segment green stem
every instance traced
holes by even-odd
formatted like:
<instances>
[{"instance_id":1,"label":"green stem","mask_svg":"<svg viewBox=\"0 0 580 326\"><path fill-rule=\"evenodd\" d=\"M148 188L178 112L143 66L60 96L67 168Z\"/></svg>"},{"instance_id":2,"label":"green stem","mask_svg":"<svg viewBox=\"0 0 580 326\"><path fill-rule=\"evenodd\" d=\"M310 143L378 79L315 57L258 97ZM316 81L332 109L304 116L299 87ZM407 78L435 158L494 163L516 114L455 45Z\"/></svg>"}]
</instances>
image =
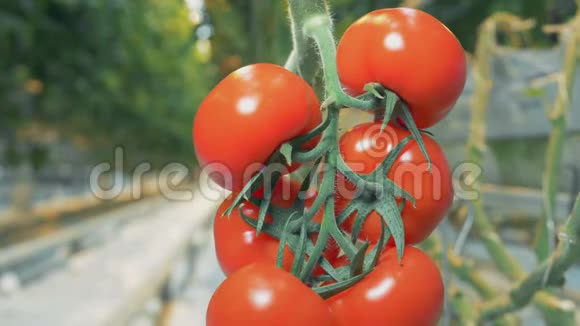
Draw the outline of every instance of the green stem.
<instances>
[{"instance_id":1,"label":"green stem","mask_svg":"<svg viewBox=\"0 0 580 326\"><path fill-rule=\"evenodd\" d=\"M491 90L491 57L495 48L496 26L495 18L491 17L482 24L476 49L476 56L477 60L474 69L475 89L472 103L473 107L470 128L470 132L467 144L467 159L475 164L481 164L486 145L485 142L485 126L487 115L487 111ZM501 272L513 279L521 278L526 273L523 269L513 257L508 253L504 244L497 234L493 225L485 212L482 199L480 198L473 202L474 210L474 225L478 234L482 239L486 248ZM472 186L473 191L480 192L480 180L475 180Z\"/></svg>"},{"instance_id":2,"label":"green stem","mask_svg":"<svg viewBox=\"0 0 580 326\"><path fill-rule=\"evenodd\" d=\"M326 92L329 98L339 105L359 108L368 110L373 109L378 105L377 101L373 98L369 100L360 99L349 96L343 90L338 76L336 64L336 46L333 34L333 26L326 0L288 0L294 48L297 57L298 67L304 67L307 57L311 57L315 50L311 43L310 38L312 38L316 43L322 64L324 75ZM306 80L310 80L315 72L304 76ZM309 70L314 70L311 66ZM304 72L305 69L299 69Z\"/></svg>"},{"instance_id":3,"label":"green stem","mask_svg":"<svg viewBox=\"0 0 580 326\"><path fill-rule=\"evenodd\" d=\"M509 14L499 13L485 20L481 28L480 35L476 50L477 63L474 68L475 87L470 134L467 146L467 155L469 160L476 164L481 164L482 159L485 148L485 124L491 88L491 80L490 76L491 66L491 57L495 48L496 26L500 23L516 26L526 26L525 22ZM497 234L494 227L484 209L483 200L479 198L473 202L475 216L474 223L475 229L482 239L486 248L499 270L514 281L520 280L527 276L525 271L516 259L508 253L506 247ZM532 299L546 320L552 320L561 316L566 316L560 306L561 300L542 290ZM476 180L473 185L473 190L480 192L480 180Z\"/></svg>"},{"instance_id":4,"label":"green stem","mask_svg":"<svg viewBox=\"0 0 580 326\"><path fill-rule=\"evenodd\" d=\"M481 320L491 320L509 312L513 312L529 303L538 291L548 285L561 283L565 273L571 266L575 264L580 256L580 195L576 201L574 210L563 229L560 235L561 240L554 253L531 273L510 290L508 294L494 299L485 303L481 307L480 314ZM569 310L574 310L574 304L568 304L567 307L560 307Z\"/></svg>"},{"instance_id":5,"label":"green stem","mask_svg":"<svg viewBox=\"0 0 580 326\"><path fill-rule=\"evenodd\" d=\"M315 247L304 268L300 276L302 280L306 279L314 268L324 249L332 232L331 229L337 227L335 219L333 190L335 182L335 177L337 154L337 146L338 120L339 110L333 107L329 107L329 115L330 123L328 128L323 133L323 138L328 138L332 148L325 154L325 165L327 168L325 171L320 191L317 197L324 199L324 214L317 240Z\"/></svg>"},{"instance_id":6,"label":"green stem","mask_svg":"<svg viewBox=\"0 0 580 326\"><path fill-rule=\"evenodd\" d=\"M447 250L447 261L451 270L459 279L468 284L477 291L480 296L485 299L492 299L498 295L496 288L491 285L476 269L473 263L469 262L458 256L451 250ZM457 314L462 325L474 324L477 319L472 303L457 289L451 288L448 293L448 297L454 312ZM428 252L438 263L440 261L443 254L442 240L439 234L433 234L421 244L422 248ZM518 317L512 315L505 315L493 322L498 326L512 326L519 325Z\"/></svg>"},{"instance_id":7,"label":"green stem","mask_svg":"<svg viewBox=\"0 0 580 326\"><path fill-rule=\"evenodd\" d=\"M288 0L289 15L290 19L293 44L293 49L285 66L303 77L307 81L313 84L320 67L316 50L313 43L305 33L303 27L310 16L317 14L328 14L327 3L323 0Z\"/></svg>"},{"instance_id":8,"label":"green stem","mask_svg":"<svg viewBox=\"0 0 580 326\"><path fill-rule=\"evenodd\" d=\"M352 97L348 95L344 92L337 72L336 59L336 46L332 30L332 25L329 17L325 15L311 17L304 27L307 32L315 41L319 50L324 72L325 85L328 97L332 98L337 104L348 107L353 107L368 110L375 109L379 103L374 99L368 100L364 100Z\"/></svg>"},{"instance_id":9,"label":"green stem","mask_svg":"<svg viewBox=\"0 0 580 326\"><path fill-rule=\"evenodd\" d=\"M576 72L578 34L577 28L570 28L571 32L564 57L563 73L560 82L555 102L549 114L549 118L552 125L552 129L549 140L546 156L547 157L542 181L543 185L543 213L538 226L538 236L536 240L536 253L540 261L546 259L553 250L554 242L553 238L555 226L555 208L556 198L560 176L561 162L567 124L567 116L573 93L575 70ZM578 26L578 18L571 25Z\"/></svg>"},{"instance_id":10,"label":"green stem","mask_svg":"<svg viewBox=\"0 0 580 326\"><path fill-rule=\"evenodd\" d=\"M477 271L472 263L466 261L460 257L454 254L453 250L448 250L447 255L448 261L452 271L463 281L471 285L478 293L482 298L486 299L490 299L496 297L498 293L495 287L494 287L483 278L481 274Z\"/></svg>"},{"instance_id":11,"label":"green stem","mask_svg":"<svg viewBox=\"0 0 580 326\"><path fill-rule=\"evenodd\" d=\"M301 75L301 73L299 70L298 56L296 50L292 50L287 59L284 65L284 68L297 74Z\"/></svg>"},{"instance_id":12,"label":"green stem","mask_svg":"<svg viewBox=\"0 0 580 326\"><path fill-rule=\"evenodd\" d=\"M458 320L460 325L469 326L477 326L477 316L475 311L473 308L473 304L462 292L457 289L450 289L448 294L450 302L454 312L456 312Z\"/></svg>"}]
</instances>

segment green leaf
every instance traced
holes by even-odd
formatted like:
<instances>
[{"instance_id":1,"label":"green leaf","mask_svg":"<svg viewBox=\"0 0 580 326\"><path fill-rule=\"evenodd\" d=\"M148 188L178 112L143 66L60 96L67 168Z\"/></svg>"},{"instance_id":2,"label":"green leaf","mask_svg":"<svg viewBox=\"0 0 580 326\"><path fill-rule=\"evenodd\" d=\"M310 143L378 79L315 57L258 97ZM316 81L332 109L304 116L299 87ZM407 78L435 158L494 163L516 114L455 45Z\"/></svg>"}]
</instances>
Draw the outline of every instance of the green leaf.
<instances>
[{"instance_id":1,"label":"green leaf","mask_svg":"<svg viewBox=\"0 0 580 326\"><path fill-rule=\"evenodd\" d=\"M401 102L403 109L401 110L403 114L402 118L404 123L407 128L411 133L419 146L420 149L426 159L428 163L428 170L431 171L431 167L432 163L430 158L428 154L421 134L417 127L408 107L404 102Z\"/></svg>"},{"instance_id":2,"label":"green leaf","mask_svg":"<svg viewBox=\"0 0 580 326\"><path fill-rule=\"evenodd\" d=\"M351 240L354 242L352 243L356 242L361 231L364 223L368 216L371 212L374 209L368 205L359 205L359 209L358 209L352 229L351 234Z\"/></svg>"},{"instance_id":3,"label":"green leaf","mask_svg":"<svg viewBox=\"0 0 580 326\"><path fill-rule=\"evenodd\" d=\"M396 160L401 154L405 147L413 138L412 136L408 136L399 142L387 155L380 165L375 168L372 173L380 173L382 177L382 175L389 171Z\"/></svg>"},{"instance_id":4,"label":"green leaf","mask_svg":"<svg viewBox=\"0 0 580 326\"><path fill-rule=\"evenodd\" d=\"M337 228L334 228L329 231L331 231L331 235L345 254L349 259L349 260L353 259L356 254L358 250L354 244L350 241L349 240L347 236L341 229Z\"/></svg>"},{"instance_id":5,"label":"green leaf","mask_svg":"<svg viewBox=\"0 0 580 326\"><path fill-rule=\"evenodd\" d=\"M331 119L327 116L325 120L319 125L305 134L299 136L292 139L290 142L293 146L294 147L300 147L309 141L313 139L319 135L329 126Z\"/></svg>"},{"instance_id":6,"label":"green leaf","mask_svg":"<svg viewBox=\"0 0 580 326\"><path fill-rule=\"evenodd\" d=\"M364 90L368 93L371 94L375 97L380 99L384 99L385 96L382 93L381 95L381 91L384 92L384 88L381 84L377 83L368 83L364 86Z\"/></svg>"},{"instance_id":7,"label":"green leaf","mask_svg":"<svg viewBox=\"0 0 580 326\"><path fill-rule=\"evenodd\" d=\"M265 223L261 231L277 239L282 238L283 226L281 227L273 223ZM251 218L244 214L244 213L240 206L238 209L241 219L251 227L255 229L257 228L257 221ZM291 244L291 233L288 233L288 237L286 240L287 244Z\"/></svg>"},{"instance_id":8,"label":"green leaf","mask_svg":"<svg viewBox=\"0 0 580 326\"><path fill-rule=\"evenodd\" d=\"M301 193L305 193L311 186L313 176L317 176L316 172L318 169L321 163L323 158L319 157L314 163L310 169L308 174L306 176L301 185L300 190Z\"/></svg>"},{"instance_id":9,"label":"green leaf","mask_svg":"<svg viewBox=\"0 0 580 326\"><path fill-rule=\"evenodd\" d=\"M366 252L370 244L370 242L365 242L363 245L355 255L350 264L350 273L353 277L362 273L363 273L364 260Z\"/></svg>"},{"instance_id":10,"label":"green leaf","mask_svg":"<svg viewBox=\"0 0 580 326\"><path fill-rule=\"evenodd\" d=\"M383 182L386 189L389 190L388 193L400 198L410 201L413 205L414 207L416 202L413 196L396 184L391 180L387 177L386 176Z\"/></svg>"},{"instance_id":11,"label":"green leaf","mask_svg":"<svg viewBox=\"0 0 580 326\"><path fill-rule=\"evenodd\" d=\"M323 138L313 149L306 151L294 151L293 156L293 161L304 162L310 162L318 159L324 156L328 151L329 147L327 139Z\"/></svg>"},{"instance_id":12,"label":"green leaf","mask_svg":"<svg viewBox=\"0 0 580 326\"><path fill-rule=\"evenodd\" d=\"M320 256L319 261L319 265L335 280L341 280L343 279L341 275L330 263L324 256ZM306 244L306 255L312 258L312 254L315 247L315 245L312 241L309 238Z\"/></svg>"},{"instance_id":13,"label":"green leaf","mask_svg":"<svg viewBox=\"0 0 580 326\"><path fill-rule=\"evenodd\" d=\"M337 272L336 270L328 260L323 257L321 257L319 264L324 270L333 280L340 281L342 280L341 276Z\"/></svg>"},{"instance_id":14,"label":"green leaf","mask_svg":"<svg viewBox=\"0 0 580 326\"><path fill-rule=\"evenodd\" d=\"M307 221L311 221L314 216L322 207L328 196L333 196L334 192L334 183L323 182L319 191L314 201L308 210L305 209L304 213L304 217ZM323 195L326 194L326 196Z\"/></svg>"},{"instance_id":15,"label":"green leaf","mask_svg":"<svg viewBox=\"0 0 580 326\"><path fill-rule=\"evenodd\" d=\"M387 228L384 222L381 225L381 234L379 240L375 246L371 251L365 258L365 262L364 271L371 271L378 263L380 257L385 247L390 236L390 233Z\"/></svg>"},{"instance_id":16,"label":"green leaf","mask_svg":"<svg viewBox=\"0 0 580 326\"><path fill-rule=\"evenodd\" d=\"M280 174L275 174L270 181L265 183L264 188L264 197L260 204L259 214L258 217L256 231L256 235L260 235L264 223L267 212L271 202L273 189L277 183L280 177Z\"/></svg>"},{"instance_id":17,"label":"green leaf","mask_svg":"<svg viewBox=\"0 0 580 326\"><path fill-rule=\"evenodd\" d=\"M289 209L280 207L272 203L269 204L268 210L271 214L275 224L280 220L285 221L296 215L296 211L292 208ZM263 199L259 199L255 197L250 197L246 200L258 207L260 207Z\"/></svg>"},{"instance_id":18,"label":"green leaf","mask_svg":"<svg viewBox=\"0 0 580 326\"><path fill-rule=\"evenodd\" d=\"M395 194L399 197L401 197L411 201L411 202L415 203L414 198L410 194L390 180L382 175L386 175L386 172L379 172L380 165L369 175L359 175L350 169L344 160L340 156L337 163L338 165L338 169L343 176L356 185L359 189L366 184L376 184L378 188L380 185L372 180L386 180L387 186L388 184L387 190L390 190L390 192ZM383 161L381 164L388 164Z\"/></svg>"},{"instance_id":19,"label":"green leaf","mask_svg":"<svg viewBox=\"0 0 580 326\"><path fill-rule=\"evenodd\" d=\"M322 160L322 156L316 160L314 164L309 170L300 186L299 195L296 200L293 204L293 207L298 208L296 209L304 210L305 196L308 190L310 189L313 176L316 176L316 172Z\"/></svg>"},{"instance_id":20,"label":"green leaf","mask_svg":"<svg viewBox=\"0 0 580 326\"><path fill-rule=\"evenodd\" d=\"M381 126L380 133L382 133L390 120L395 107L399 99L399 97L394 93L390 91L387 91L386 95L385 104L385 108L382 125Z\"/></svg>"},{"instance_id":21,"label":"green leaf","mask_svg":"<svg viewBox=\"0 0 580 326\"><path fill-rule=\"evenodd\" d=\"M257 181L260 180L263 182L263 179L259 177L261 177L267 167L265 167L252 177L249 182L245 185L244 186L230 206L224 213L224 215L229 216L230 216L233 210L234 209L244 200L244 196L253 189L254 185L259 186L263 185Z\"/></svg>"},{"instance_id":22,"label":"green leaf","mask_svg":"<svg viewBox=\"0 0 580 326\"><path fill-rule=\"evenodd\" d=\"M304 264L305 258L305 254L308 240L307 236L305 219L302 219L302 227L300 232L299 245L294 255L294 261L292 265L291 272L294 275L299 275L302 268Z\"/></svg>"},{"instance_id":23,"label":"green leaf","mask_svg":"<svg viewBox=\"0 0 580 326\"><path fill-rule=\"evenodd\" d=\"M283 230L282 235L280 238L277 255L276 261L276 265L280 268L284 268L283 267L284 254L288 236L289 233L287 232L290 220L287 220L284 226Z\"/></svg>"},{"instance_id":24,"label":"green leaf","mask_svg":"<svg viewBox=\"0 0 580 326\"><path fill-rule=\"evenodd\" d=\"M354 212L360 208L356 205L358 205L358 201L354 198L347 207L341 212L339 214L337 217L337 224L340 225Z\"/></svg>"},{"instance_id":25,"label":"green leaf","mask_svg":"<svg viewBox=\"0 0 580 326\"><path fill-rule=\"evenodd\" d=\"M346 280L330 285L315 288L311 289L323 298L326 299L339 293L351 287L364 278L368 273L363 273L361 274Z\"/></svg>"},{"instance_id":26,"label":"green leaf","mask_svg":"<svg viewBox=\"0 0 580 326\"><path fill-rule=\"evenodd\" d=\"M313 278L315 281L316 282L318 283L330 281L335 281L336 279L329 275L326 275L322 274L324 275L320 275Z\"/></svg>"},{"instance_id":27,"label":"green leaf","mask_svg":"<svg viewBox=\"0 0 580 326\"><path fill-rule=\"evenodd\" d=\"M394 239L398 255L399 261L401 260L404 252L405 242L404 226L402 220L399 209L394 198L394 197L387 196L385 201L381 202L375 210L380 214L387 226Z\"/></svg>"}]
</instances>

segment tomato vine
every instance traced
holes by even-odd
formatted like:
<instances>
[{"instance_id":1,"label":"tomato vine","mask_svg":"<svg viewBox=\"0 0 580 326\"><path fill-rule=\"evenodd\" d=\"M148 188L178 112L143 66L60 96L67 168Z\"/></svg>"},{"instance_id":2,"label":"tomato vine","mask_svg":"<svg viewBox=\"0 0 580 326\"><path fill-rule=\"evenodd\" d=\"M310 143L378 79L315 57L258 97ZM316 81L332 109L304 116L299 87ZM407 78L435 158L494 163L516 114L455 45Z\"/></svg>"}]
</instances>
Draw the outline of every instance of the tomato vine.
<instances>
[{"instance_id":1,"label":"tomato vine","mask_svg":"<svg viewBox=\"0 0 580 326\"><path fill-rule=\"evenodd\" d=\"M277 262L280 267L283 261L284 247L289 246L296 256L291 272L321 295L327 297L351 286L374 268L390 237L394 238L399 260L404 255L405 237L401 211L406 201L416 202L411 195L385 176L411 137L404 139L388 153L383 162L371 174L358 174L349 167L340 154L338 146L338 122L340 110L344 108L354 108L364 110L374 110L378 107L384 108L381 132L387 125L396 109L401 120L410 131L430 166L431 162L422 138L406 105L396 94L376 83L369 83L365 88L367 92L357 97L353 97L344 92L338 75L336 63L336 46L333 34L333 24L325 1L288 0L293 34L294 48L286 63L286 68L304 76L303 65L310 49L315 45L323 71L326 95L322 108L326 113L326 119L317 128L282 145L272 156L268 164L245 185L225 214L228 215L246 199L253 203L261 210L256 221L240 212L243 219L256 230L257 234L264 232L280 240ZM291 209L281 209L271 203L271 194L280 174L272 169L273 163L283 162L288 165L294 162L308 163L315 161L301 188L305 192L317 173L323 174L317 197L309 209L305 208L303 199L299 198ZM380 241L369 251L369 242L357 247L357 236L368 213L375 210L383 220ZM337 215L335 211L334 193L337 173L344 176L358 188L358 194L344 210ZM329 238L334 239L351 263L343 268L335 268L321 256ZM312 271L318 262L336 284L317 287L321 279L312 277ZM339 226L353 212L357 212L353 235L349 235ZM300 146L320 135L318 145L309 150L302 150ZM312 222L312 217L321 209L325 210L321 225ZM256 198L251 195L260 187L264 187L264 198ZM307 233L318 233L318 240L314 244ZM273 219L273 223L264 223L267 212ZM404 199L402 204L397 206L397 197Z\"/></svg>"},{"instance_id":2,"label":"tomato vine","mask_svg":"<svg viewBox=\"0 0 580 326\"><path fill-rule=\"evenodd\" d=\"M443 310L444 285L438 267L425 253L411 246L425 240L445 215L452 202L451 174L444 153L430 133L420 130L436 124L451 110L465 83L466 63L462 47L450 31L435 18L419 10L403 8L377 10L364 15L346 30L337 47L333 35L333 26L326 0L288 0L294 46L284 68L269 64L257 64L244 67L225 78L206 98L194 123L194 140L200 162L229 164L231 177L238 182L232 186L220 179L214 181L235 192L219 206L218 215L228 215L233 221L224 219L214 225L217 258L228 277L216 291L208 307L208 325L226 325L233 321L271 325L294 299L312 318L310 325L393 324L434 325ZM460 320L493 320L526 304L545 283L559 282L579 250L573 243L579 233L580 207L578 203L563 233L572 240L562 242L552 257L514 287L509 295L485 302L473 313L465 314L466 300L461 300ZM374 112L375 122L360 124L339 137L339 117L343 108ZM420 174L419 187L396 176L404 164L411 164ZM325 96L321 106L310 85L319 77L324 78ZM300 184L286 175L300 166L308 172ZM340 181L355 189L355 197L347 198L341 192ZM266 164L247 181L249 163ZM289 181L291 190L290 199L280 198L280 188ZM431 49L442 49L435 66L430 57ZM476 226L487 223L480 209L475 218ZM373 139L375 128L379 136L391 133L393 139ZM297 314L289 324L305 324ZM232 144L244 149L229 152ZM363 163L363 169L354 169L356 163ZM230 298L241 300L233 305Z\"/></svg>"},{"instance_id":3,"label":"tomato vine","mask_svg":"<svg viewBox=\"0 0 580 326\"><path fill-rule=\"evenodd\" d=\"M235 192L220 206L219 214L228 216L235 221L215 223L216 253L223 270L230 276L222 286L249 290L251 284L243 285L239 274L249 279L248 268L262 269L273 264L290 273L320 297L326 299L330 309L337 315L348 314L348 306L365 298L365 286L389 280L392 275L402 273L401 283L420 284L429 289L420 293L403 290L408 286L396 286L399 296L410 303L420 294L421 313L411 316L387 317L411 324L431 324L437 320L443 305L443 286L441 276L434 262L419 250L410 246L421 241L433 231L451 204L451 178L446 160L440 148L431 137L425 138L415 119L427 127L439 121L451 108L446 106L458 98L458 87L463 87L464 54L457 39L435 18L419 10L401 8L379 10L363 16L346 31L337 49L333 34L333 26L326 0L288 0L294 47L286 63L286 68L264 63L247 66L229 75L213 89L201 105L194 123L193 137L198 157L209 173L216 171L209 163L219 163L227 168L233 182L227 183L226 176L213 178L219 185ZM423 52L434 47L433 40L425 50L416 40L415 18L420 18L427 28L450 45L453 53L445 58L443 68L431 69L429 80L416 92L411 77L402 84L393 81L383 63L373 68L380 72L376 77L355 72L357 91L347 86L350 67L338 58L346 50L360 62L365 61L366 45L380 49L391 34ZM339 137L339 117L344 108L375 112L376 122L357 126L369 132L364 135L354 129ZM284 176L301 165L307 174L289 199L280 200L278 192L288 178ZM396 171L404 173L406 164L421 174L419 181L428 193L420 198L422 190L397 177ZM377 28L376 38L360 45L342 41L360 32L358 26ZM401 47L394 52L384 52L386 61L397 60L404 65L414 79L422 77L405 56L398 53ZM326 95L320 105L311 87L316 77L322 77ZM440 80L446 78L448 65L456 71L454 82L449 89ZM397 300L383 292L379 301L395 308ZM434 92L444 94L433 106L423 105ZM384 23L397 18L404 30L394 31ZM248 170L253 163L264 164L248 181ZM363 172L356 169L352 155L366 165ZM370 323L385 324L385 317L375 316ZM432 198L440 189L444 189L443 200ZM346 196L341 186L354 188L354 192ZM394 139L384 141L380 137L389 134L395 135ZM230 151L232 147L244 148L244 152ZM435 160L437 171L432 169L431 154ZM406 98L399 97L398 92L413 95ZM348 147L351 142L361 142L360 146ZM365 26L369 19L379 22ZM436 171L441 179L435 182Z\"/></svg>"}]
</instances>

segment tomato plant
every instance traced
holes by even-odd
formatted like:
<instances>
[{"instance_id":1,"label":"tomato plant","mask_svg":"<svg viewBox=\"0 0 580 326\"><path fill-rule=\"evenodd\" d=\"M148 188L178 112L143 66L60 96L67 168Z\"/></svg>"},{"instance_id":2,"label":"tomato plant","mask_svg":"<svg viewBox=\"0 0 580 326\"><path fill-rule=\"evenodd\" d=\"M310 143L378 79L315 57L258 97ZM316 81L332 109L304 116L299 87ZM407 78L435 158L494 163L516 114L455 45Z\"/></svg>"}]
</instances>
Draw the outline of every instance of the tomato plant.
<instances>
[{"instance_id":1,"label":"tomato plant","mask_svg":"<svg viewBox=\"0 0 580 326\"><path fill-rule=\"evenodd\" d=\"M439 270L431 258L421 251L413 247L407 247L400 265L396 251L392 249L385 251L381 256L377 265L373 271L352 287L326 300L335 318L337 326L347 326L354 325L365 326L388 325L423 326L436 325L438 321L443 308L444 290L442 279Z\"/></svg>"},{"instance_id":2,"label":"tomato plant","mask_svg":"<svg viewBox=\"0 0 580 326\"><path fill-rule=\"evenodd\" d=\"M418 129L434 125L447 114L462 90L465 80L465 58L463 50L451 32L429 14L411 9L391 9L372 12L353 24L344 34L337 52L328 7L324 0L293 0L288 2L292 25L294 47L285 67L301 76L323 76L326 96L321 109L326 115L322 122L318 99L305 81L278 66L266 64L251 65L229 75L209 94L200 107L193 131L198 158L219 185L235 191L219 207L214 224L215 247L219 263L228 277L212 297L207 314L208 326L240 324L263 325L435 325L442 310L443 286L440 274L431 259L419 250L409 246L425 239L443 218L452 202L451 176L445 155L433 138ZM384 108L384 120L357 126L339 139L339 111L349 107L372 112L379 121L378 108ZM289 165L282 175L303 164L301 185L286 175L272 188L279 175L269 173L271 169L248 171L249 166L278 163ZM309 71L312 67L303 63L309 52L319 55L322 71ZM301 189L311 189L313 181L319 182L315 191L304 191L305 198L297 197ZM219 167L232 174L230 179L216 175ZM361 245L358 240L371 240Z\"/></svg>"},{"instance_id":3,"label":"tomato plant","mask_svg":"<svg viewBox=\"0 0 580 326\"><path fill-rule=\"evenodd\" d=\"M397 94L408 105L418 128L428 128L444 118L457 100L463 89L466 78L466 61L463 48L451 31L434 17L420 10L407 8L391 8L373 11L360 18L349 27L341 38L337 50L337 63L338 73L341 81L353 95L363 94L366 83L376 82Z\"/></svg>"},{"instance_id":4,"label":"tomato plant","mask_svg":"<svg viewBox=\"0 0 580 326\"><path fill-rule=\"evenodd\" d=\"M275 266L280 241L264 232L257 235L255 229L244 221L236 208L230 216L222 216L227 209L233 202L235 195L231 195L221 204L217 211L213 227L216 252L219 264L226 275L230 275L240 268L255 262L269 263ZM296 198L300 189L300 184L285 175L273 190L272 203L288 210ZM246 217L256 220L260 209L250 201L244 201L239 208ZM340 249L333 240L329 240L323 255L329 262L333 262L339 254ZM286 246L284 251L283 262L283 268L289 271L295 257L291 250ZM305 194L306 200L305 206L310 207L314 193L310 191ZM324 211L319 211L313 218L314 222L321 223ZM318 266L314 271L315 276L324 273L322 267ZM272 222L272 218L268 213L265 218L266 223ZM317 240L317 234L312 234L311 239L315 244ZM262 188L255 193L257 197L262 197Z\"/></svg>"},{"instance_id":5,"label":"tomato plant","mask_svg":"<svg viewBox=\"0 0 580 326\"><path fill-rule=\"evenodd\" d=\"M287 326L303 325L310 326L330 326L334 325L328 306L323 299L296 278L287 272L270 264L253 264L241 269L228 277L217 289L210 300L206 316L206 326L215 326L243 325L264 326L274 325Z\"/></svg>"},{"instance_id":6,"label":"tomato plant","mask_svg":"<svg viewBox=\"0 0 580 326\"><path fill-rule=\"evenodd\" d=\"M301 78L282 67L273 64L261 63L241 68L224 78L208 95L200 105L195 118L193 128L193 138L196 154L201 166L205 167L211 178L222 187L234 191L240 191L245 183L257 172L281 144L316 127L321 121L320 105L312 88ZM313 146L316 142L309 142L306 147ZM289 169L296 169L296 164Z\"/></svg>"},{"instance_id":7,"label":"tomato plant","mask_svg":"<svg viewBox=\"0 0 580 326\"><path fill-rule=\"evenodd\" d=\"M401 213L403 221L405 234L405 240L407 244L416 244L427 238L445 215L452 204L453 194L450 169L443 151L433 138L426 135L423 138L432 162L432 170L428 171L428 165L415 141L411 140L395 160L393 165L386 176L406 191L415 199L415 208L411 201L406 201ZM359 125L345 133L341 138L339 144L340 152L345 161L355 172L365 174L371 173L397 144L410 135L408 131L390 123L381 134L381 123L372 122ZM380 235L382 219L374 210L366 219L359 234L359 238L373 242L377 242ZM336 192L336 208L338 213L347 205L355 193L352 189L353 185L339 175L337 184L338 188ZM355 212L345 222L343 226L348 231L352 231L353 227Z\"/></svg>"}]
</instances>

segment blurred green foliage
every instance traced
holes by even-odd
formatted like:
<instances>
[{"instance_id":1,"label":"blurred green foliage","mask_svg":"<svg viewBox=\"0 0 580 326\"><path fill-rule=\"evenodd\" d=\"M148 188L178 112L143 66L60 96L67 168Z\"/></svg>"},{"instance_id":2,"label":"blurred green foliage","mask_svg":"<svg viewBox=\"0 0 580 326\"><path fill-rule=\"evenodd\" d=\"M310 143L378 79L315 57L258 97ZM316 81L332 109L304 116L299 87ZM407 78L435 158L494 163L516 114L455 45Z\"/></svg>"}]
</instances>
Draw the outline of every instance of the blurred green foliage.
<instances>
[{"instance_id":1,"label":"blurred green foliage","mask_svg":"<svg viewBox=\"0 0 580 326\"><path fill-rule=\"evenodd\" d=\"M336 27L337 40L350 24L367 12L381 8L395 7L411 3L432 14L445 23L457 36L468 51L472 51L475 44L478 26L488 17L496 12L505 11L524 17L534 19L537 23L535 28L522 38L518 44L508 44L517 47L540 47L551 46L557 41L541 31L544 24L557 24L565 22L576 13L575 0L417 0L413 1L393 0L329 0ZM212 60L221 67L220 72L224 75L242 65L262 61L267 61L280 64L284 62L291 46L285 2L280 0L273 1L251 0L244 1L226 0L206 0L206 5L216 31L213 41L215 54ZM502 35L498 35L501 41ZM506 43L514 40L510 39Z\"/></svg>"},{"instance_id":2,"label":"blurred green foliage","mask_svg":"<svg viewBox=\"0 0 580 326\"><path fill-rule=\"evenodd\" d=\"M211 56L206 64L196 53L195 26L191 23L185 0L123 0L101 1L79 0L20 0L0 2L0 136L10 145L18 140L18 131L37 124L56 130L59 138L82 139L92 155L110 157L114 145L122 145L135 156L154 162L172 160L194 161L191 139L191 124L197 105L219 79L244 64L266 61L283 64L291 48L291 43L285 1L245 0L205 0L204 23L212 25ZM417 4L447 24L459 38L467 50L473 50L477 28L484 19L496 11L507 11L536 20L539 26L529 34L521 46L547 46L554 42L541 32L541 24L563 22L576 12L573 0L418 0L404 2ZM337 38L357 18L374 9L401 5L402 0L329 0L335 20ZM47 155L42 152L42 142L33 141L26 156L38 164L47 161ZM19 152L18 147L8 146L4 158L10 163L15 163Z\"/></svg>"},{"instance_id":3,"label":"blurred green foliage","mask_svg":"<svg viewBox=\"0 0 580 326\"><path fill-rule=\"evenodd\" d=\"M195 108L216 81L217 75L213 67L199 62L195 56L193 27L188 17L189 13L182 0L127 0L105 1L71 0L21 0L1 2L0 7L0 131L4 139L13 139L19 128L26 128L33 122L57 130L59 138L82 137L95 154L111 155L113 145L122 145L137 155L144 155L151 160L186 158L192 161L191 128ZM32 157L43 157L33 145Z\"/></svg>"}]
</instances>

